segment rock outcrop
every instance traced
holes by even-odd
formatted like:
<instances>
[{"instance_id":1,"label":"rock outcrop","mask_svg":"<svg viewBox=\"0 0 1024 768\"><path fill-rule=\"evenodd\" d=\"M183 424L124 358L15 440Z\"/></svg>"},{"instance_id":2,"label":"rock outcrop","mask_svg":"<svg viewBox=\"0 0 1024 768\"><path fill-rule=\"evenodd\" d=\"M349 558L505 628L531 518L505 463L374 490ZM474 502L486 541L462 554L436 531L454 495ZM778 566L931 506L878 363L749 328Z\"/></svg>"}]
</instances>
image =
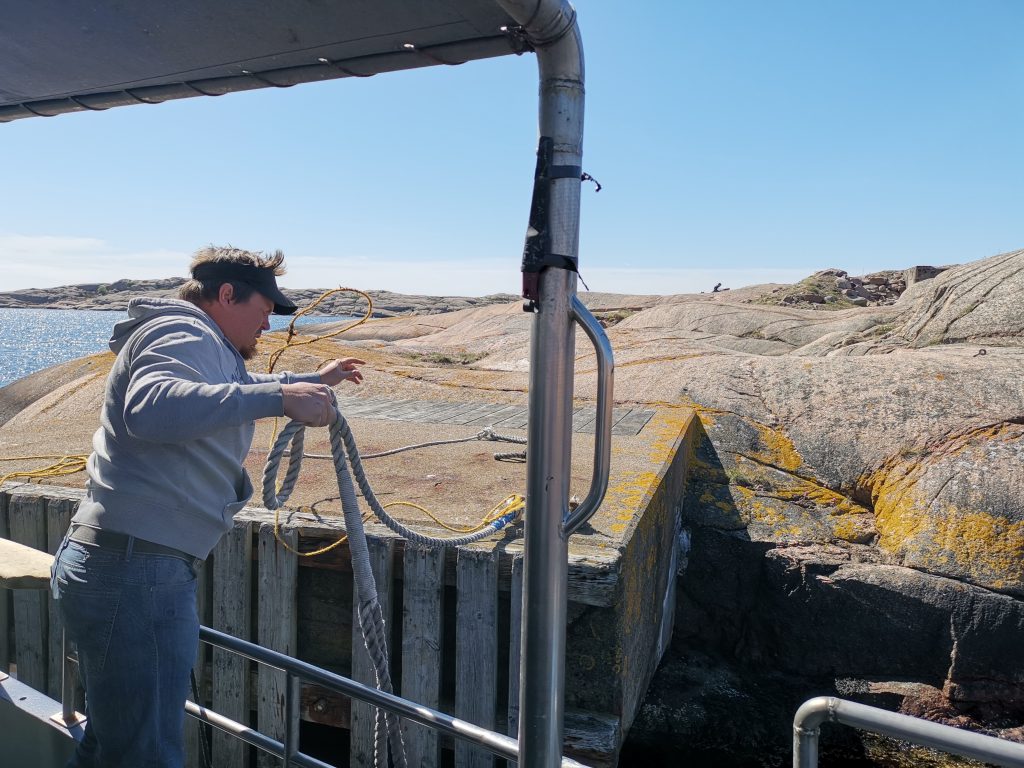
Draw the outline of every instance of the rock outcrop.
<instances>
[{"instance_id":1,"label":"rock outcrop","mask_svg":"<svg viewBox=\"0 0 1024 768\"><path fill-rule=\"evenodd\" d=\"M986 728L1020 740L1024 709L1024 316L1019 298L1024 289L1024 251L952 268L910 287L892 306L829 313L765 309L760 317L745 308L696 305L651 309L677 317L690 344L719 346L675 363L670 379L679 387L674 395L659 387L658 397L698 408L704 433L696 451L683 508L690 544L688 568L680 575L676 638L677 665L710 656L745 685L709 687L677 669L690 682L676 698L663 689L655 698L684 712L690 707L727 709L739 699L784 729L798 699L815 694L841 695L956 724ZM663 709L642 711L635 733L642 743L664 738ZM693 749L715 751L717 737L691 733ZM738 732L739 743L755 756L765 745ZM643 312L620 324L652 329ZM774 701L757 699L771 689Z\"/></svg>"},{"instance_id":2,"label":"rock outcrop","mask_svg":"<svg viewBox=\"0 0 1024 768\"><path fill-rule=\"evenodd\" d=\"M860 276L849 276L846 271L833 268L822 270L792 286L780 286L755 301L760 304L811 307L820 307L826 309L838 309L854 306L886 306L894 304L906 288L915 283L935 277L950 267L915 266L901 271L883 271Z\"/></svg>"},{"instance_id":3,"label":"rock outcrop","mask_svg":"<svg viewBox=\"0 0 1024 768\"><path fill-rule=\"evenodd\" d=\"M45 289L28 289L0 294L0 308L42 308L98 310L125 310L130 299L138 296L175 297L179 286L185 282L185 278L167 278L154 280L119 280L112 283L83 284ZM515 297L506 293L482 297L407 295L381 290L366 291L374 301L373 317L386 317L415 314L420 315L444 313L472 307L512 301ZM329 316L362 316L366 310L365 299L353 293L338 293L325 298L311 314ZM328 289L284 289L285 294L301 307L309 305Z\"/></svg>"}]
</instances>

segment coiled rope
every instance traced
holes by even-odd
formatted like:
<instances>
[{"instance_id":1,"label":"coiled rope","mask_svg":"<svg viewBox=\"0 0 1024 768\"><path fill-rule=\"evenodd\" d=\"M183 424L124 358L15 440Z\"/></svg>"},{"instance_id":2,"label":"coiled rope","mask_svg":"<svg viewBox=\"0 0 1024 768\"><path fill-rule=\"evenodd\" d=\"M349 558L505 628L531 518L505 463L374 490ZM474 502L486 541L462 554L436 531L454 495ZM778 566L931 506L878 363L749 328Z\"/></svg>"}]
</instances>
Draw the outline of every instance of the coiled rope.
<instances>
[{"instance_id":1,"label":"coiled rope","mask_svg":"<svg viewBox=\"0 0 1024 768\"><path fill-rule=\"evenodd\" d=\"M355 441L347 422L335 404L334 417L329 427L331 450L351 555L359 625L366 649L373 665L378 689L392 693L384 620L371 567L365 532L352 478L353 473L363 496L372 511L388 528L409 540L430 548L460 546L474 542L498 532L522 515L526 501L520 496L511 496L493 509L480 528L459 537L437 538L418 533L391 517L377 499L366 477ZM267 509L278 510L290 495L297 481L302 462L305 424L292 420L281 431L268 454L263 476L263 502ZM405 768L406 760L398 716L378 709L375 715L374 737L375 745L375 767L387 767L387 748L389 744L395 768ZM278 489L277 479L286 445L289 449L288 463L283 481Z\"/></svg>"},{"instance_id":2,"label":"coiled rope","mask_svg":"<svg viewBox=\"0 0 1024 768\"><path fill-rule=\"evenodd\" d=\"M0 476L0 485L15 478L25 478L29 481L74 474L83 471L86 467L88 455L66 454L68 455L45 455L0 457L0 462L11 461L57 460L46 466L32 470L15 471Z\"/></svg>"}]
</instances>

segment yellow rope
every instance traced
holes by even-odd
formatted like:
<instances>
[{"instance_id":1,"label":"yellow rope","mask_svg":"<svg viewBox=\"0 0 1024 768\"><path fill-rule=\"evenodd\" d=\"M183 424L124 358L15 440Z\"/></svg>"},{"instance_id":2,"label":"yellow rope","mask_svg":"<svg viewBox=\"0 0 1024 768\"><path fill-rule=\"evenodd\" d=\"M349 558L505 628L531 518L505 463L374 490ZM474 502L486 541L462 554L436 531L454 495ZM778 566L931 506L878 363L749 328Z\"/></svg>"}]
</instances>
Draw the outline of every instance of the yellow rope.
<instances>
[{"instance_id":1,"label":"yellow rope","mask_svg":"<svg viewBox=\"0 0 1024 768\"><path fill-rule=\"evenodd\" d=\"M25 461L57 459L57 461L47 466L33 470L16 471L0 476L0 485L14 478L25 478L30 481L34 479L39 480L50 477L56 477L69 475L84 471L89 455L36 455L30 456L0 457L0 461Z\"/></svg>"},{"instance_id":2,"label":"yellow rope","mask_svg":"<svg viewBox=\"0 0 1024 768\"><path fill-rule=\"evenodd\" d=\"M280 513L280 506L275 510L274 527L274 534L275 538L285 549L294 554L301 557L311 557L323 554L332 550L344 543L349 538L346 533L337 540L330 544L315 550L307 552L303 552L294 548L285 541L280 535L280 525L279 521ZM372 512L367 512L362 517L364 523L372 517Z\"/></svg>"},{"instance_id":3,"label":"yellow rope","mask_svg":"<svg viewBox=\"0 0 1024 768\"><path fill-rule=\"evenodd\" d=\"M358 289L346 287L340 287L323 292L318 298L295 314L287 328L287 337L283 345L271 352L268 361L267 372L272 373L280 357L289 348L311 344L324 339L331 338L358 326L370 319L373 308L372 298L366 293ZM295 340L296 334L295 323L299 318L313 310L328 297L339 292L346 292L357 293L367 301L367 310L362 318L333 332L304 339L300 341Z\"/></svg>"},{"instance_id":4,"label":"yellow rope","mask_svg":"<svg viewBox=\"0 0 1024 768\"><path fill-rule=\"evenodd\" d=\"M506 514L518 511L525 508L525 498L518 494L511 494L492 508L477 525L470 527L453 526L444 522L426 508L411 502L399 501L388 503L384 507L402 506L414 508L423 512L443 528L457 533L473 533L485 527L495 520ZM280 535L280 507L275 510L274 527L274 534L276 539L286 550L300 557L312 557L327 553L344 543L348 538L347 533L330 544L312 551L304 552L298 550L287 543ZM372 512L365 512L362 517L364 523L373 517Z\"/></svg>"},{"instance_id":5,"label":"yellow rope","mask_svg":"<svg viewBox=\"0 0 1024 768\"><path fill-rule=\"evenodd\" d=\"M394 506L403 506L416 509L424 513L443 528L457 533L473 533L485 527L495 520L511 512L517 512L525 507L525 498L518 494L511 494L492 508L477 525L470 527L454 526L447 524L427 509L412 502L396 501L382 506L386 508Z\"/></svg>"},{"instance_id":6,"label":"yellow rope","mask_svg":"<svg viewBox=\"0 0 1024 768\"><path fill-rule=\"evenodd\" d=\"M346 287L341 287L323 292L319 297L296 313L287 327L287 336L284 343L279 347L271 352L268 358L267 373L272 373L281 356L291 347L303 346L336 336L358 326L370 319L373 309L372 298L366 293L358 289ZM296 332L295 323L299 318L309 313L328 297L339 292L346 292L357 293L367 300L367 310L362 318L333 332L300 340L295 340L297 336L302 334ZM274 418L270 445L273 446L278 433L278 418ZM323 366L329 360L323 360L316 368Z\"/></svg>"}]
</instances>

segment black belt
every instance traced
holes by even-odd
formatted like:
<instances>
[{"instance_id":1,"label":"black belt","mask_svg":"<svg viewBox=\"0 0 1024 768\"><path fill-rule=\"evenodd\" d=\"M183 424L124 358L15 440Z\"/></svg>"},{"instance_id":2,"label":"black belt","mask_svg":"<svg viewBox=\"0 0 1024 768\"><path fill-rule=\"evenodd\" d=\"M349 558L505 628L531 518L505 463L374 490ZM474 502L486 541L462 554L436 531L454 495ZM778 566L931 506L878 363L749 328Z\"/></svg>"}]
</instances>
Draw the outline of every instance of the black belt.
<instances>
[{"instance_id":1,"label":"black belt","mask_svg":"<svg viewBox=\"0 0 1024 768\"><path fill-rule=\"evenodd\" d=\"M171 556L183 560L189 564L194 572L198 572L202 565L204 560L181 550L142 539L126 534L77 525L70 532L68 538L74 542L127 553L130 545L133 552Z\"/></svg>"}]
</instances>

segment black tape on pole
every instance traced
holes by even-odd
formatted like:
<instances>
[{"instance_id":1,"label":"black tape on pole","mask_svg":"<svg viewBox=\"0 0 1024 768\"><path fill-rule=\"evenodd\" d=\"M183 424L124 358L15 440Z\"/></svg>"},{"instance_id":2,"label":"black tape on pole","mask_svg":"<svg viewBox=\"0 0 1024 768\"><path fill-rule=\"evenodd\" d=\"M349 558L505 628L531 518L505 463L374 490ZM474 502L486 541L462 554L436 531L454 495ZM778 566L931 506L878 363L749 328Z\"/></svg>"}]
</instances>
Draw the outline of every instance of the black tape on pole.
<instances>
[{"instance_id":1,"label":"black tape on pole","mask_svg":"<svg viewBox=\"0 0 1024 768\"><path fill-rule=\"evenodd\" d=\"M539 300L539 275L545 268L552 267L578 272L577 260L567 255L553 253L551 249L550 222L551 182L556 179L573 178L581 181L582 171L581 166L553 165L554 141L551 137L541 137L539 141L533 193L527 233L525 241L522 264L523 280L523 296L529 303L523 308L531 312L535 307L535 302Z\"/></svg>"}]
</instances>

